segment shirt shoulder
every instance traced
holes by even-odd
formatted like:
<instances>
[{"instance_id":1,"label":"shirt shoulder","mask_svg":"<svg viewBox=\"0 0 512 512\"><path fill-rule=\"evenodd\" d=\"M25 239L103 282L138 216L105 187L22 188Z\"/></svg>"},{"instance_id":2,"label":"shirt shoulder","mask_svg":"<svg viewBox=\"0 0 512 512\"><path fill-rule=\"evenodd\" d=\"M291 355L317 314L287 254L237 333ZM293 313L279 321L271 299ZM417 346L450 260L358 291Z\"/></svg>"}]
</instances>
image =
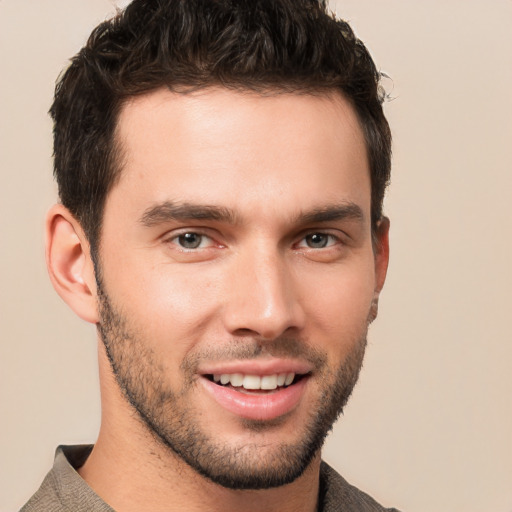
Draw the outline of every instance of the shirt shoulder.
<instances>
[{"instance_id":1,"label":"shirt shoulder","mask_svg":"<svg viewBox=\"0 0 512 512\"><path fill-rule=\"evenodd\" d=\"M394 508L385 508L370 496L362 491L351 485L333 469L326 463L322 461L320 476L320 501L324 506L319 509L323 512L400 512Z\"/></svg>"},{"instance_id":2,"label":"shirt shoulder","mask_svg":"<svg viewBox=\"0 0 512 512\"><path fill-rule=\"evenodd\" d=\"M76 471L84 462L92 450L92 446L88 445L78 446L61 446L57 448L53 467L46 476L38 490L20 510L21 512L114 512L85 482Z\"/></svg>"},{"instance_id":3,"label":"shirt shoulder","mask_svg":"<svg viewBox=\"0 0 512 512\"><path fill-rule=\"evenodd\" d=\"M38 512L42 511L59 512L66 512L59 500L56 490L57 484L56 486L55 476L52 469L46 476L37 492L33 495L27 503L21 508L20 512Z\"/></svg>"}]
</instances>

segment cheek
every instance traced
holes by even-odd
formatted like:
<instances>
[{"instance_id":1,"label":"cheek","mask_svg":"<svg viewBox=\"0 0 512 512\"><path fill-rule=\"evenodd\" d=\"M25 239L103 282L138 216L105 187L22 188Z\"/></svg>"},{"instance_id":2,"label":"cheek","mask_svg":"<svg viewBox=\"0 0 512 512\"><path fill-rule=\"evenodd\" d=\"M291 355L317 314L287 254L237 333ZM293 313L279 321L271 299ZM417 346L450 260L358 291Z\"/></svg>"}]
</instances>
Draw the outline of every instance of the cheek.
<instances>
[{"instance_id":1,"label":"cheek","mask_svg":"<svg viewBox=\"0 0 512 512\"><path fill-rule=\"evenodd\" d=\"M158 264L152 267L145 266L142 270L138 265L125 266L124 275L113 269L106 288L117 306L122 308L123 314L128 320L132 328L143 335L147 343L157 346L159 351L177 354L189 350L191 344L197 341L216 312L218 302L218 289L214 277L197 269L178 268L168 264ZM126 275L130 275L131 279L126 279Z\"/></svg>"},{"instance_id":2,"label":"cheek","mask_svg":"<svg viewBox=\"0 0 512 512\"><path fill-rule=\"evenodd\" d=\"M312 331L310 337L315 340L315 333L320 333L325 336L327 348L345 354L365 336L368 324L368 317L374 293L374 272L373 263L364 263L350 269L346 268L340 268L321 279L322 287L318 286L320 281L317 275L315 288L309 287L306 278L304 292L309 289L309 297L305 303L305 310L309 320L309 326ZM316 289L319 293L311 293L311 289Z\"/></svg>"}]
</instances>

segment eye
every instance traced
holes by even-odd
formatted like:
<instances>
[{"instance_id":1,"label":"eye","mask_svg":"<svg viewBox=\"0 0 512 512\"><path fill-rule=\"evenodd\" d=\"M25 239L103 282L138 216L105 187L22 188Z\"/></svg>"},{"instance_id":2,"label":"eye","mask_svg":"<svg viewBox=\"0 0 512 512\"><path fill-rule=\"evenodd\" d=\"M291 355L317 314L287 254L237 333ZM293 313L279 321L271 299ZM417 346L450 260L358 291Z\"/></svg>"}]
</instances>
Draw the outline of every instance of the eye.
<instances>
[{"instance_id":1,"label":"eye","mask_svg":"<svg viewBox=\"0 0 512 512\"><path fill-rule=\"evenodd\" d=\"M203 248L211 244L212 240L208 236L194 232L186 232L175 237L170 241L180 246L180 247L184 249L196 249Z\"/></svg>"},{"instance_id":2,"label":"eye","mask_svg":"<svg viewBox=\"0 0 512 512\"><path fill-rule=\"evenodd\" d=\"M321 249L336 244L337 240L335 236L329 234L318 232L314 232L316 233L311 233L305 236L299 245L299 246L306 247L314 249Z\"/></svg>"}]
</instances>

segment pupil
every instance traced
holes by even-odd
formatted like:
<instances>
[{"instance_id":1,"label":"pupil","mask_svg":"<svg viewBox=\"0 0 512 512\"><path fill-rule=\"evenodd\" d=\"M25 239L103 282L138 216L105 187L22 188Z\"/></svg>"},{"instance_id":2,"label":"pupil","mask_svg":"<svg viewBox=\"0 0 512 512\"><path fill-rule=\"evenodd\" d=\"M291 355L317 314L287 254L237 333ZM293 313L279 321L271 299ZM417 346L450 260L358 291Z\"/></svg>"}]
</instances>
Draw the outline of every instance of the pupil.
<instances>
[{"instance_id":1,"label":"pupil","mask_svg":"<svg viewBox=\"0 0 512 512\"><path fill-rule=\"evenodd\" d=\"M327 242L327 238L324 234L314 233L316 234L309 235L309 244L311 247L318 248L322 248L326 246Z\"/></svg>"},{"instance_id":2,"label":"pupil","mask_svg":"<svg viewBox=\"0 0 512 512\"><path fill-rule=\"evenodd\" d=\"M179 241L181 246L185 248L192 248L190 249L196 248L200 245L201 241L201 236L195 233L186 233L184 234L179 236Z\"/></svg>"}]
</instances>

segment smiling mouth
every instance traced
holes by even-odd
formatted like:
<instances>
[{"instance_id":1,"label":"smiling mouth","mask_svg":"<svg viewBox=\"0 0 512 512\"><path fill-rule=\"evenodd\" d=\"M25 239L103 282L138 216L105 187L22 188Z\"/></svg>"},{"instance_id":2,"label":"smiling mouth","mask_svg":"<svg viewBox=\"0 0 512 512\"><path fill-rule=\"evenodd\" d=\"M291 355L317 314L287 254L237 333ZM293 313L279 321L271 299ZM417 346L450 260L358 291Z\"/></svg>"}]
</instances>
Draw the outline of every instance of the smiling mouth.
<instances>
[{"instance_id":1,"label":"smiling mouth","mask_svg":"<svg viewBox=\"0 0 512 512\"><path fill-rule=\"evenodd\" d=\"M257 393L279 391L295 384L309 374L282 373L267 375L254 375L237 373L231 374L213 374L205 375L206 378L217 385L230 388L240 392Z\"/></svg>"}]
</instances>

